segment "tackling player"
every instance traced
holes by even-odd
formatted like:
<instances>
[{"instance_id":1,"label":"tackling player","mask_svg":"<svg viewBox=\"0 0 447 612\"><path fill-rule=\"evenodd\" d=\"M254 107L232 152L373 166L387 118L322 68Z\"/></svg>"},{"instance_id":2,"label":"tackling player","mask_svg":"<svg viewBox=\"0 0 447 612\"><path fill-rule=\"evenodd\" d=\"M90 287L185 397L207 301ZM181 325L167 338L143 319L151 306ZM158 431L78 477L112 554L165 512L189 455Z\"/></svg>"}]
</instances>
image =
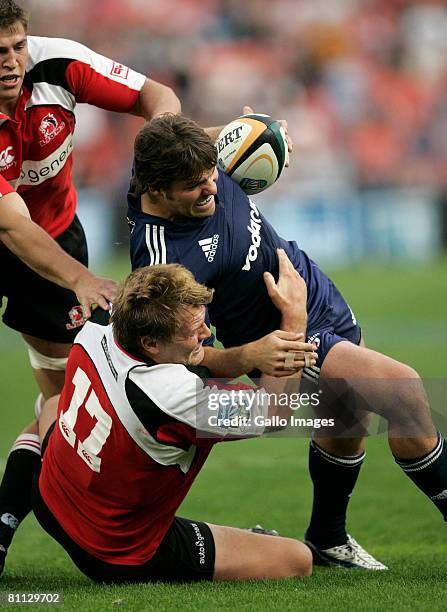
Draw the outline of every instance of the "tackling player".
<instances>
[{"instance_id":1,"label":"tackling player","mask_svg":"<svg viewBox=\"0 0 447 612\"><path fill-rule=\"evenodd\" d=\"M204 353L203 342L211 333L205 322L205 307L212 299L213 291L196 281L191 272L179 265L161 265L136 270L127 278L113 306L111 323L87 322L75 341L68 360L66 384L60 397L56 419L57 397L46 402L39 422L43 453L41 473L35 477L33 509L42 527L63 546L79 569L97 582L128 582L268 579L311 575L312 559L310 551L302 542L182 518L174 515L216 442L263 435L265 418L289 413L274 400L298 385L300 374L285 378L262 377L260 389L240 385L228 410L228 394L234 386L225 386L206 379L210 372L200 366ZM297 338L306 328L306 287L283 251L279 251L279 279L277 285L269 274L265 279L268 293L281 313L281 332ZM224 414L234 421L231 425L225 424ZM261 365L267 344L259 353Z\"/></svg>"},{"instance_id":2,"label":"tackling player","mask_svg":"<svg viewBox=\"0 0 447 612\"><path fill-rule=\"evenodd\" d=\"M25 202L32 219L57 241L61 248L81 263L87 266L87 247L83 229L76 215L76 195L71 176L73 159L74 108L78 102L88 103L107 110L134 114L148 119L167 111L178 113L181 105L172 90L117 62L97 54L78 42L54 38L27 36L28 17L25 11L12 0L0 0L0 175L14 186ZM7 249L0 246L2 277L0 284L0 299L6 297L8 301L3 314L5 324L21 333L27 345L32 369L41 392L36 402L36 412L40 410L41 400L59 392L63 384L67 355L75 335L83 321L76 294L42 278ZM20 482L28 492L27 473L30 477L41 460L36 426L32 425L17 439L9 456L0 490L0 572L11 534L29 510L28 494L20 490Z\"/></svg>"},{"instance_id":3,"label":"tackling player","mask_svg":"<svg viewBox=\"0 0 447 612\"><path fill-rule=\"evenodd\" d=\"M358 420L367 411L376 411L389 421L389 444L396 461L421 490L431 499L446 518L447 511L447 451L443 437L434 428L423 386L416 372L409 367L362 345L360 328L351 310L333 283L298 246L279 237L255 205L232 180L216 169L217 154L214 145L202 129L189 119L178 116L165 116L154 120L140 131L135 142L135 172L129 196L129 220L131 232L131 256L133 268L160 263L180 262L191 270L199 281L215 289L215 297L209 308L211 322L216 326L218 337L227 348L253 340L277 327L280 314L269 299L261 278L266 269L277 278L276 248L282 247L308 286L308 338L318 349L317 366L305 368L304 375L316 384L324 385L324 397L330 398L330 408L341 422L350 410ZM386 569L384 565L372 558L346 531L346 510L365 455L363 440L357 431L340 431L338 437L327 429L316 432L310 444L309 467L314 486L314 504L306 538L318 561L326 564L373 569ZM216 349L206 348L204 364L213 369L223 362ZM239 375L238 366L235 362L232 374ZM343 381L343 388L329 382Z\"/></svg>"}]
</instances>

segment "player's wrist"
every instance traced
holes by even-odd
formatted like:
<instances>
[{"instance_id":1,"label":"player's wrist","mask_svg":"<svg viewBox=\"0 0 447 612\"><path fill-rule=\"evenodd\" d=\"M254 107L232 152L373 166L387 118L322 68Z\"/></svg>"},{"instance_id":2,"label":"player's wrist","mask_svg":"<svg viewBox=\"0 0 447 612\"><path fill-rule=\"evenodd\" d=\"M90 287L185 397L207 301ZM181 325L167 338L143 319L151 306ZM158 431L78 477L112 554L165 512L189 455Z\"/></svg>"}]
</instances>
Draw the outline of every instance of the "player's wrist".
<instances>
[{"instance_id":1,"label":"player's wrist","mask_svg":"<svg viewBox=\"0 0 447 612\"><path fill-rule=\"evenodd\" d=\"M71 270L67 274L67 280L70 284L70 287L74 290L80 286L90 282L94 279L94 275L86 268L80 263L76 262L79 265L74 265Z\"/></svg>"},{"instance_id":2,"label":"player's wrist","mask_svg":"<svg viewBox=\"0 0 447 612\"><path fill-rule=\"evenodd\" d=\"M285 315L282 316L280 329L283 331L302 333L306 331L307 323L307 313L299 315L295 312L293 314Z\"/></svg>"},{"instance_id":3,"label":"player's wrist","mask_svg":"<svg viewBox=\"0 0 447 612\"><path fill-rule=\"evenodd\" d=\"M257 358L259 341L254 341L243 345L240 348L239 361L240 365L240 369L245 373L249 372L257 368L258 360Z\"/></svg>"}]
</instances>

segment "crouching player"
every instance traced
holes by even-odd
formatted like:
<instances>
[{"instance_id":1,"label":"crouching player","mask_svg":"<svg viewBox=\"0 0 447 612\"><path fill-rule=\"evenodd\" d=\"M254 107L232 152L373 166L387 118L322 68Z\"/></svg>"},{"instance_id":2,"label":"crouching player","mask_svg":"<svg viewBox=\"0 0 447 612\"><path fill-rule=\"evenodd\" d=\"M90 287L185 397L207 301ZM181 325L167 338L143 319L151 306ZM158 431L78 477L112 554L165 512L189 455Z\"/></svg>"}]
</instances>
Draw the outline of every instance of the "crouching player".
<instances>
[{"instance_id":1,"label":"crouching player","mask_svg":"<svg viewBox=\"0 0 447 612\"><path fill-rule=\"evenodd\" d=\"M206 379L209 371L200 365L204 356L203 341L211 335L205 321L205 306L210 303L213 291L196 281L191 272L176 264L140 268L127 277L112 308L111 324L89 321L77 336L68 361L66 382L60 397L56 420L57 396L46 402L39 424L44 454L41 470L34 482L34 511L42 527L63 546L78 568L93 580L103 582L230 580L261 579L311 575L312 557L308 546L296 540L180 518L174 515L216 442L261 435L271 415L285 416L288 410L273 400L298 387L300 372L284 378L262 375L259 388L241 387L231 406L232 415L245 414L243 424L221 425L218 419L207 418L211 404L228 395L229 390ZM306 327L306 286L283 251L279 250L279 282L266 272L265 283L272 301L281 312L281 334L299 340ZM314 363L316 356L309 348L294 355L297 361Z\"/></svg>"}]
</instances>

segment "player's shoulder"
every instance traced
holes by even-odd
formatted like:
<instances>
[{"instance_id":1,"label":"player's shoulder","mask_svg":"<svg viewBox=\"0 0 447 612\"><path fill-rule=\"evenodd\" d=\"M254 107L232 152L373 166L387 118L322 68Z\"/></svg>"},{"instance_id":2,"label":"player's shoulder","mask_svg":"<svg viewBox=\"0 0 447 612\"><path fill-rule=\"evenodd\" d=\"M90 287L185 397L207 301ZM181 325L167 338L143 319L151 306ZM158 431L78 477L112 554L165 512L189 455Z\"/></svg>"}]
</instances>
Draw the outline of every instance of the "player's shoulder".
<instances>
[{"instance_id":1,"label":"player's shoulder","mask_svg":"<svg viewBox=\"0 0 447 612\"><path fill-rule=\"evenodd\" d=\"M29 55L27 65L27 71L31 70L38 64L44 61L49 60L63 59L78 60L88 62L90 57L93 52L87 47L79 42L67 39L35 36L28 36L28 47Z\"/></svg>"},{"instance_id":2,"label":"player's shoulder","mask_svg":"<svg viewBox=\"0 0 447 612\"><path fill-rule=\"evenodd\" d=\"M207 383L208 371L204 368L194 368L181 364L174 364L139 364L129 370L125 387L128 401L134 407L146 398L156 410L172 419L182 422L194 427L196 422L198 399L203 393Z\"/></svg>"},{"instance_id":3,"label":"player's shoulder","mask_svg":"<svg viewBox=\"0 0 447 612\"><path fill-rule=\"evenodd\" d=\"M194 397L205 385L209 375L209 371L204 367L192 368L183 364L166 363L162 364L154 364L141 363L129 369L128 375L128 379L160 406L164 406L169 405L174 406L183 402L185 398Z\"/></svg>"},{"instance_id":4,"label":"player's shoulder","mask_svg":"<svg viewBox=\"0 0 447 612\"><path fill-rule=\"evenodd\" d=\"M97 308L90 319L88 319L75 337L74 344L79 344L85 346L92 346L97 341L98 337L102 337L108 328L110 328L109 313L99 308Z\"/></svg>"},{"instance_id":5,"label":"player's shoulder","mask_svg":"<svg viewBox=\"0 0 447 612\"><path fill-rule=\"evenodd\" d=\"M217 189L219 201L225 205L235 202L248 202L248 198L239 185L228 176L223 171L219 170L218 173Z\"/></svg>"}]
</instances>

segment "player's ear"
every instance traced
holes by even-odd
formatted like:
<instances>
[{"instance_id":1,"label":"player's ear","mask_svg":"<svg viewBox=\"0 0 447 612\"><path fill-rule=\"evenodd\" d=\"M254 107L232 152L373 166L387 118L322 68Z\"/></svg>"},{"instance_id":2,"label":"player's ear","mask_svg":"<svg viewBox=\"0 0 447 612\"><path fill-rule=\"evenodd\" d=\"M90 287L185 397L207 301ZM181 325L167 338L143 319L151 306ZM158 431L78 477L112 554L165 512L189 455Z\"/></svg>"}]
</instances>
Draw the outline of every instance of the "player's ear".
<instances>
[{"instance_id":1,"label":"player's ear","mask_svg":"<svg viewBox=\"0 0 447 612\"><path fill-rule=\"evenodd\" d=\"M149 185L147 189L147 193L151 199L159 199L164 197L165 196L165 192L161 189L157 189Z\"/></svg>"},{"instance_id":2,"label":"player's ear","mask_svg":"<svg viewBox=\"0 0 447 612\"><path fill-rule=\"evenodd\" d=\"M158 355L159 351L158 342L152 339L148 336L141 336L140 341L141 345L144 351L152 356Z\"/></svg>"}]
</instances>

